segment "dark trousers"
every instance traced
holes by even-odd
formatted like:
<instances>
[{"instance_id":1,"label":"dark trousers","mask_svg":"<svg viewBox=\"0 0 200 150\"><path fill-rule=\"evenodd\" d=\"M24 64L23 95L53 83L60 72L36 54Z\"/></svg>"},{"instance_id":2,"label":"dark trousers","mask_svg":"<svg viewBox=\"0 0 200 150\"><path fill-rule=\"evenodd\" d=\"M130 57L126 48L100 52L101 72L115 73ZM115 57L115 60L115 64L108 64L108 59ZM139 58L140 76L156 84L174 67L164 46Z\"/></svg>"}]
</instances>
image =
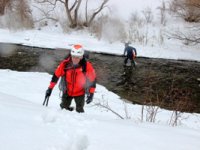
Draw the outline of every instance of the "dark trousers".
<instances>
[{"instance_id":1,"label":"dark trousers","mask_svg":"<svg viewBox=\"0 0 200 150\"><path fill-rule=\"evenodd\" d=\"M128 60L128 58L131 62L131 66L133 66L135 68L136 67L135 62L132 57L130 58L131 57L126 57L124 60L124 65L126 65Z\"/></svg>"},{"instance_id":2,"label":"dark trousers","mask_svg":"<svg viewBox=\"0 0 200 150\"><path fill-rule=\"evenodd\" d=\"M62 97L62 101L60 105L60 107L63 109L64 108L68 110L69 110L72 100L73 99L75 100L76 106L76 111L80 113L85 111L84 110L83 108L85 103L85 95L72 97L67 95L68 94L63 94Z\"/></svg>"},{"instance_id":3,"label":"dark trousers","mask_svg":"<svg viewBox=\"0 0 200 150\"><path fill-rule=\"evenodd\" d=\"M126 57L124 61L124 64L126 64L129 58L130 61L131 59L131 63L133 59L128 57Z\"/></svg>"}]
</instances>

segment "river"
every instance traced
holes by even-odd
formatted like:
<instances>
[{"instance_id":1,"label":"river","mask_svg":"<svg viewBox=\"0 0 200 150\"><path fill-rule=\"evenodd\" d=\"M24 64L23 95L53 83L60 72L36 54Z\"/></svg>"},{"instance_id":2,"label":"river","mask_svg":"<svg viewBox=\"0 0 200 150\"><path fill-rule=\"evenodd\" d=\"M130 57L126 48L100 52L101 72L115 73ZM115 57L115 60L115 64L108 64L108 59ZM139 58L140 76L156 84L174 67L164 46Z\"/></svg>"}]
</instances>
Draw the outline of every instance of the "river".
<instances>
[{"instance_id":1,"label":"river","mask_svg":"<svg viewBox=\"0 0 200 150\"><path fill-rule=\"evenodd\" d=\"M158 105L164 108L169 109L177 110L185 112L195 112L200 113L200 62L180 60L160 59L140 57L136 58L136 68L130 70L124 67L123 64L124 57L115 55L111 55L99 53L89 53L89 59L93 64L97 74L97 83L102 85L119 95L123 99L125 99L135 104L139 104ZM24 46L20 45L0 43L0 69L10 69L20 71L28 71L47 72L52 74L54 70L62 59L68 54L68 50L60 49L58 50ZM11 52L9 54L5 51Z\"/></svg>"}]
</instances>

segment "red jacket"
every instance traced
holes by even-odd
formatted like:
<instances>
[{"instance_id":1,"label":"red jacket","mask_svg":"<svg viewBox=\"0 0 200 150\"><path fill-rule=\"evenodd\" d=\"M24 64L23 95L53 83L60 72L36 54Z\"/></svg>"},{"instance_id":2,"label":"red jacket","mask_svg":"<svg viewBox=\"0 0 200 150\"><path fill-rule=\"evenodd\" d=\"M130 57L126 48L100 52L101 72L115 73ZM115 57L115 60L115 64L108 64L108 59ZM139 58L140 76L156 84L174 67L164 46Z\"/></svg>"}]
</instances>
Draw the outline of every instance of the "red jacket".
<instances>
[{"instance_id":1,"label":"red jacket","mask_svg":"<svg viewBox=\"0 0 200 150\"><path fill-rule=\"evenodd\" d=\"M59 78L60 77L66 75L65 77L66 81L66 86L67 91L66 91L69 96L80 96L85 94L86 90L86 88L88 88L90 93L94 93L96 86L96 74L94 69L91 63L87 61L83 58L78 65L75 68L71 60L71 59L70 55L69 57L60 63L59 65L56 69L52 78L49 88L53 89L57 82ZM86 69L84 73L83 71L83 65L87 67L85 67Z\"/></svg>"}]
</instances>

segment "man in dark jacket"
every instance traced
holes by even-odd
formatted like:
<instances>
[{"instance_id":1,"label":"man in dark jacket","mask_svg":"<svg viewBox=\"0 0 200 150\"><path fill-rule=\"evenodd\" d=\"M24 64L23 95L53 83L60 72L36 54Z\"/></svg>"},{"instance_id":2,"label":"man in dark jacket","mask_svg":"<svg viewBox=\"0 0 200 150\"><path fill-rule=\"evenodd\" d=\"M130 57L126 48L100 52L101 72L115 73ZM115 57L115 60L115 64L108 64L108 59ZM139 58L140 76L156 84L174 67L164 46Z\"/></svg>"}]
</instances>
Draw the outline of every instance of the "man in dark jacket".
<instances>
[{"instance_id":1,"label":"man in dark jacket","mask_svg":"<svg viewBox=\"0 0 200 150\"><path fill-rule=\"evenodd\" d=\"M96 86L96 76L95 71L91 63L88 61L83 57L84 53L83 47L81 45L77 44L72 46L71 52L69 56L59 64L55 71L49 86L46 92L46 97L51 95L51 93L59 78L64 76L65 80L65 85L66 87L64 92L63 93L62 97L62 101L60 105L61 108L64 109L71 111L74 109L70 106L72 101L72 99L74 99L76 104L76 111L79 112L84 112L84 109L83 109L85 101L85 94L87 94L87 98L86 102L88 105L91 101L92 103L94 93Z\"/></svg>"},{"instance_id":2,"label":"man in dark jacket","mask_svg":"<svg viewBox=\"0 0 200 150\"><path fill-rule=\"evenodd\" d=\"M131 65L133 64L135 68L134 58L137 56L137 52L135 48L130 46L129 47L129 43L125 43L124 55L126 56L125 61L124 59L124 64L125 66L128 65L127 62L129 59L132 64Z\"/></svg>"}]
</instances>

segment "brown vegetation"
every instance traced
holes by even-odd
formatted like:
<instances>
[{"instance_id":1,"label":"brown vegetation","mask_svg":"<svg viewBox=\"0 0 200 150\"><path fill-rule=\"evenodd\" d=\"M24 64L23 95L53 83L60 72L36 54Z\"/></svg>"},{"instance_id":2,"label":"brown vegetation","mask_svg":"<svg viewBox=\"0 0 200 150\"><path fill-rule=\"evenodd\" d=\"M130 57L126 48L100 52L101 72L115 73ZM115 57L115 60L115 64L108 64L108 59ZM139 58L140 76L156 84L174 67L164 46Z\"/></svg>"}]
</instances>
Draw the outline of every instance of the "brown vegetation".
<instances>
[{"instance_id":1,"label":"brown vegetation","mask_svg":"<svg viewBox=\"0 0 200 150\"><path fill-rule=\"evenodd\" d=\"M4 27L16 30L23 28L32 28L34 23L33 24L32 14L29 5L29 1L27 0L2 0L0 4L0 9L1 15L4 15L4 23L1 25Z\"/></svg>"},{"instance_id":2,"label":"brown vegetation","mask_svg":"<svg viewBox=\"0 0 200 150\"><path fill-rule=\"evenodd\" d=\"M0 3L0 15L4 15L6 6L10 4L10 0L1 0Z\"/></svg>"},{"instance_id":3,"label":"brown vegetation","mask_svg":"<svg viewBox=\"0 0 200 150\"><path fill-rule=\"evenodd\" d=\"M183 18L185 21L190 22L200 22L200 0L173 0L170 7L173 12L174 12Z\"/></svg>"}]
</instances>

